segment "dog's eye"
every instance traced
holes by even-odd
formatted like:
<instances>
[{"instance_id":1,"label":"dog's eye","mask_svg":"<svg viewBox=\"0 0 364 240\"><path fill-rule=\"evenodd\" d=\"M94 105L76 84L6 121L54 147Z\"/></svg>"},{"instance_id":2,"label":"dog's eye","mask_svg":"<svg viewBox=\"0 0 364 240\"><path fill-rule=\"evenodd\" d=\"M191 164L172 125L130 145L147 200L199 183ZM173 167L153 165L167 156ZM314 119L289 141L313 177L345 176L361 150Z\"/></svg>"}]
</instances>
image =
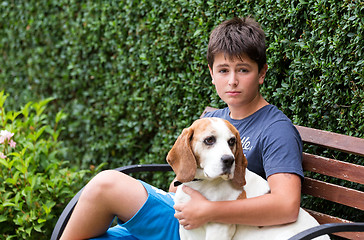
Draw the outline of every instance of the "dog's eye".
<instances>
[{"instance_id":1,"label":"dog's eye","mask_svg":"<svg viewBox=\"0 0 364 240\"><path fill-rule=\"evenodd\" d=\"M208 145L212 145L216 142L216 138L213 136L209 136L211 137L207 137L204 141L205 144Z\"/></svg>"},{"instance_id":2,"label":"dog's eye","mask_svg":"<svg viewBox=\"0 0 364 240\"><path fill-rule=\"evenodd\" d=\"M234 137L228 140L229 147L230 146L234 146L236 144L236 140Z\"/></svg>"}]
</instances>

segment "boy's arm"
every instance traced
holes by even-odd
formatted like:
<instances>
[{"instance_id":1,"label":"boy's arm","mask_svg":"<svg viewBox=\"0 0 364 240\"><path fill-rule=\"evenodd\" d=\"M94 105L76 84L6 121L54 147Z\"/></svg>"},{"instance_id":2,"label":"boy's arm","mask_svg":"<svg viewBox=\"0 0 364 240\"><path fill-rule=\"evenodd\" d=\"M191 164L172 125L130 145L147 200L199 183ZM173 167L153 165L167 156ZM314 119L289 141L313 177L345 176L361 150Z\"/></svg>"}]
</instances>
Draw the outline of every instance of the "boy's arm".
<instances>
[{"instance_id":1,"label":"boy's arm","mask_svg":"<svg viewBox=\"0 0 364 240\"><path fill-rule=\"evenodd\" d=\"M301 184L301 180L299 176L295 174L282 173L278 173L268 177L268 182L271 189L271 193L259 197L241 200L215 202L209 201L198 192L190 188L185 187L184 191L191 196L191 200L184 204L175 205L175 210L181 211L174 215L186 229L191 229L196 228L208 222L214 222L240 224L258 226L265 226L283 224L293 222L297 220L300 204Z\"/></svg>"}]
</instances>

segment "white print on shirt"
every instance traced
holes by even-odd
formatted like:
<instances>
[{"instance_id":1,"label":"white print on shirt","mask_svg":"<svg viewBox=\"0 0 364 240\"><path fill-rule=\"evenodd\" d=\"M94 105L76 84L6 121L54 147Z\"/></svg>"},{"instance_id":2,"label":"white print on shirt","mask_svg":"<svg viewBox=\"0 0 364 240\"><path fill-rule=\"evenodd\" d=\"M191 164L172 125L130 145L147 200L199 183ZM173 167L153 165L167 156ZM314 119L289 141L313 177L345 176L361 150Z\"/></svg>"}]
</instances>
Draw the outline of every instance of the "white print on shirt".
<instances>
[{"instance_id":1,"label":"white print on shirt","mask_svg":"<svg viewBox=\"0 0 364 240\"><path fill-rule=\"evenodd\" d=\"M243 150L249 151L254 147L252 146L251 145L251 141L249 141L250 137L244 137L241 139L242 145Z\"/></svg>"}]
</instances>

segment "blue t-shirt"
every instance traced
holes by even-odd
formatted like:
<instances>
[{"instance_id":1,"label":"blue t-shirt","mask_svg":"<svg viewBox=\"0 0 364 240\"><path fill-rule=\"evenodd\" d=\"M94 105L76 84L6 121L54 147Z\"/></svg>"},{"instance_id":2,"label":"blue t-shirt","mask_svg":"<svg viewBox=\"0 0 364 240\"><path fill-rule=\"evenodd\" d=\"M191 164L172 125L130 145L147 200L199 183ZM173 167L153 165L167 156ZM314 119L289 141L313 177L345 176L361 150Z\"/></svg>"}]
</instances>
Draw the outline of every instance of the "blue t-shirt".
<instances>
[{"instance_id":1,"label":"blue t-shirt","mask_svg":"<svg viewBox=\"0 0 364 240\"><path fill-rule=\"evenodd\" d=\"M302 140L297 130L287 116L274 105L267 105L257 111L251 115L241 120L236 120L231 118L229 108L220 109L215 111L206 113L203 117L219 117L227 120L238 129L241 139L244 153L248 161L248 169L256 173L266 179L269 176L276 173L293 173L298 175L303 179L302 158Z\"/></svg>"}]
</instances>

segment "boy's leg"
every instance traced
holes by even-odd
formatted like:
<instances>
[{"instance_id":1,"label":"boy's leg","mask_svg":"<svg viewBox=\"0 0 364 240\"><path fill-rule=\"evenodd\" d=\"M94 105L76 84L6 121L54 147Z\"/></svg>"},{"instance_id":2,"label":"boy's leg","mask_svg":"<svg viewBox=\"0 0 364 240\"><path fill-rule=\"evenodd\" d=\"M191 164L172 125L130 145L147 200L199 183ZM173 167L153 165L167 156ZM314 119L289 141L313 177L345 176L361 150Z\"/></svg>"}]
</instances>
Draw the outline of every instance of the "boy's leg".
<instances>
[{"instance_id":1,"label":"boy's leg","mask_svg":"<svg viewBox=\"0 0 364 240\"><path fill-rule=\"evenodd\" d=\"M129 221L125 222L118 221L118 225L112 228L109 228L105 234L94 239L101 240L117 239L128 240L154 240L158 239L179 240L179 221L174 217L175 211L173 207L174 205L174 193L168 193L144 182L140 181L142 183L148 194L148 198L144 204L139 210Z\"/></svg>"},{"instance_id":2,"label":"boy's leg","mask_svg":"<svg viewBox=\"0 0 364 240\"><path fill-rule=\"evenodd\" d=\"M142 184L137 180L122 173L112 170L108 170L98 174L86 185L66 227L61 239L84 239L98 236L106 232L115 214L120 219L125 222L134 216L147 200L148 195Z\"/></svg>"}]
</instances>

